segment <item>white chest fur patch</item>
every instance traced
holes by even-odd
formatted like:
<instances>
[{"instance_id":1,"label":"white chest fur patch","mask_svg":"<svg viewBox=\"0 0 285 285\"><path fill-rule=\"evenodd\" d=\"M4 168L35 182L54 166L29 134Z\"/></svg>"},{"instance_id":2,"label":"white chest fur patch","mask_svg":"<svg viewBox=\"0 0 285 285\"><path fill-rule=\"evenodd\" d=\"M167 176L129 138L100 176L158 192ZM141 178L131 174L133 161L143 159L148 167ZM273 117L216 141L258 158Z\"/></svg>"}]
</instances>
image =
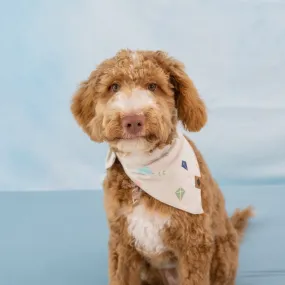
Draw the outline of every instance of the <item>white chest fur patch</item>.
<instances>
[{"instance_id":1,"label":"white chest fur patch","mask_svg":"<svg viewBox=\"0 0 285 285\"><path fill-rule=\"evenodd\" d=\"M164 228L170 224L170 218L151 212L146 209L144 205L139 205L134 208L134 211L127 216L129 234L135 239L135 247L145 252L153 254L158 253L164 252L166 249L161 238L160 233Z\"/></svg>"}]
</instances>

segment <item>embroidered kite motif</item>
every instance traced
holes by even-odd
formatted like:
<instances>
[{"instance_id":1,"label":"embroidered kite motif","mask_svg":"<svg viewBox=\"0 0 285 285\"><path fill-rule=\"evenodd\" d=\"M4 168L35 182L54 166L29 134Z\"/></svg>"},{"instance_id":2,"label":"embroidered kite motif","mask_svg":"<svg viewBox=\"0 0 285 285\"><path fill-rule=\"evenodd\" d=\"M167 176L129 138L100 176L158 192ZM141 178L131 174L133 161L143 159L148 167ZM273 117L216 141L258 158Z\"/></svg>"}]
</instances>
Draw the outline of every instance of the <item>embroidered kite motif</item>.
<instances>
[{"instance_id":1,"label":"embroidered kite motif","mask_svg":"<svg viewBox=\"0 0 285 285\"><path fill-rule=\"evenodd\" d=\"M136 171L138 171L138 173L146 175L153 174L151 169L150 168L145 166L145 167L140 168Z\"/></svg>"},{"instance_id":2,"label":"embroidered kite motif","mask_svg":"<svg viewBox=\"0 0 285 285\"><path fill-rule=\"evenodd\" d=\"M187 163L186 161L182 160L182 167L186 170L188 170Z\"/></svg>"},{"instance_id":3,"label":"embroidered kite motif","mask_svg":"<svg viewBox=\"0 0 285 285\"><path fill-rule=\"evenodd\" d=\"M183 188L180 188L175 192L177 197L180 201L182 200L185 193L185 190Z\"/></svg>"}]
</instances>

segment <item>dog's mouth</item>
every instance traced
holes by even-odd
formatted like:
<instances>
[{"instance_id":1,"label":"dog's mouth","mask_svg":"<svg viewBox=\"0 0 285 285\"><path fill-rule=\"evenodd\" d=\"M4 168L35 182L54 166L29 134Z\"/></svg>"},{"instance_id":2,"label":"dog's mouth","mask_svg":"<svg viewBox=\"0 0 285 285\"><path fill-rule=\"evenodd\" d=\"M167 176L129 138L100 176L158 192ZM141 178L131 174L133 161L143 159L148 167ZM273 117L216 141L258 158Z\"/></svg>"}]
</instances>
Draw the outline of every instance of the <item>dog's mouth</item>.
<instances>
[{"instance_id":1,"label":"dog's mouth","mask_svg":"<svg viewBox=\"0 0 285 285\"><path fill-rule=\"evenodd\" d=\"M143 139L146 140L147 142L151 142L159 140L158 139L157 135L153 134L138 134L134 135L124 135L120 137L117 138L117 140L128 140L126 141L134 140L132 141L137 140Z\"/></svg>"},{"instance_id":2,"label":"dog's mouth","mask_svg":"<svg viewBox=\"0 0 285 285\"><path fill-rule=\"evenodd\" d=\"M141 133L137 134L125 134L123 135L118 139L123 140L134 140L138 139L142 138L141 139L145 138L145 135Z\"/></svg>"},{"instance_id":3,"label":"dog's mouth","mask_svg":"<svg viewBox=\"0 0 285 285\"><path fill-rule=\"evenodd\" d=\"M145 139L146 137L143 135L123 135L121 136L117 136L110 139L111 138L106 138L105 141L110 142L127 141L133 141L141 139Z\"/></svg>"},{"instance_id":4,"label":"dog's mouth","mask_svg":"<svg viewBox=\"0 0 285 285\"><path fill-rule=\"evenodd\" d=\"M116 143L125 141L128 142L145 141L146 143L150 143L150 144L158 142L159 140L158 136L155 134L138 134L134 135L123 135L114 137L110 139L111 138L107 138L104 140L110 143Z\"/></svg>"}]
</instances>

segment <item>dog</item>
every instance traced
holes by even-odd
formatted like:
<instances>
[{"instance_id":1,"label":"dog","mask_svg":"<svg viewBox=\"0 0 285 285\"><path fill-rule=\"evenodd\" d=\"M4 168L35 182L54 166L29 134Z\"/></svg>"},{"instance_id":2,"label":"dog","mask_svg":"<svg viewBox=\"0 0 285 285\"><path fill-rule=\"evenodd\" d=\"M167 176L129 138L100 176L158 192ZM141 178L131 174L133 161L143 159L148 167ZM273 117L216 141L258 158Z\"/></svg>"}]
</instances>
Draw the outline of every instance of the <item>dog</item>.
<instances>
[{"instance_id":1,"label":"dog","mask_svg":"<svg viewBox=\"0 0 285 285\"><path fill-rule=\"evenodd\" d=\"M241 210L237 209L231 218L227 214L223 195L218 185L213 178L201 154L193 142L179 131L179 122L188 132L197 132L207 123L207 113L205 105L192 81L187 74L183 64L163 51L131 50L125 49L119 51L115 56L104 61L92 72L87 80L82 82L72 99L71 110L77 122L88 136L96 143L107 142L109 146L109 151L106 161L106 176L103 183L104 193L104 202L109 228L108 256L109 285L161 285L234 285L238 266L239 246L253 212L251 207Z\"/></svg>"}]
</instances>

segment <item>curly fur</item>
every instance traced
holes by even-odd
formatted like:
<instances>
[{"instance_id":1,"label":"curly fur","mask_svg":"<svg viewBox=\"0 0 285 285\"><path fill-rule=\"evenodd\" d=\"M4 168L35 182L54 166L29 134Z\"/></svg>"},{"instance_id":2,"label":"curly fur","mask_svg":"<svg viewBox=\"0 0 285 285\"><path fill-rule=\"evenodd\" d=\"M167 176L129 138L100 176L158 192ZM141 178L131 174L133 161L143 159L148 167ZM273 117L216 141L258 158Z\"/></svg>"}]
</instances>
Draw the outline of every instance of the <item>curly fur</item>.
<instances>
[{"instance_id":1,"label":"curly fur","mask_svg":"<svg viewBox=\"0 0 285 285\"><path fill-rule=\"evenodd\" d=\"M219 187L213 178L202 156L192 141L188 140L195 152L201 170L201 191L204 213L200 215L192 215L164 204L142 192L138 205L134 205L132 199L132 193L135 186L125 173L123 167L118 161L108 170L104 183L104 202L110 231L109 244L109 284L114 285L138 284L151 285L165 284L174 285L234 285L238 266L238 257L240 241L248 224L248 220L253 214L252 209L238 210L230 218L226 212L224 198ZM71 110L78 123L93 141L99 142L107 141L112 149L119 151L122 143L126 141L120 126L122 113L111 107L115 96L110 90L109 86L114 82L120 82L123 93L128 95L131 89L137 87L144 89L147 83L155 81L159 87L152 95L158 108L152 108L141 110L145 113L147 121L144 133L144 139L136 140L136 148L140 143L146 152L170 144L175 136L177 121L181 121L185 129L191 131L199 131L205 124L207 120L206 108L193 83L184 70L183 64L162 52L122 50L114 57L103 62L80 86L72 101ZM144 251L137 246L138 243L130 232L128 218L139 205L143 205L148 215L159 216L170 221L163 227L158 229L160 239L165 249L158 252Z\"/></svg>"}]
</instances>

